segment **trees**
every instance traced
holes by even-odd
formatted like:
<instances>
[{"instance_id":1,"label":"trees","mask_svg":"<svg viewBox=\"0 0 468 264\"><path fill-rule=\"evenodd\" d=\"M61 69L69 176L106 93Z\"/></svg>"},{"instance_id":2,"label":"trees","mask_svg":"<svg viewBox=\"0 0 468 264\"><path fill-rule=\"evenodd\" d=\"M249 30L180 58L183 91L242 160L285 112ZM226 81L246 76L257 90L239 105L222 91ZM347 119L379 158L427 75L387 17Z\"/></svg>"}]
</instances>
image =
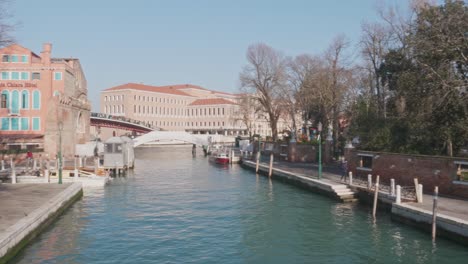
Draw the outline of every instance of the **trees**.
<instances>
[{"instance_id":1,"label":"trees","mask_svg":"<svg viewBox=\"0 0 468 264\"><path fill-rule=\"evenodd\" d=\"M356 135L366 135L362 146L368 149L388 151L427 154L445 154L451 156L468 143L468 99L466 90L468 86L467 77L468 62L466 56L468 52L468 36L465 31L468 26L467 5L461 1L452 1L448 0L440 6L430 5L423 1L418 1L413 10L414 15L412 20L402 20L390 19L396 16L382 16L392 31L388 34L397 37L395 42L388 46L388 51L384 54L380 65L374 75L381 79L378 85L388 88L389 94L386 102L379 101L379 105L388 107L387 115L382 121L380 115L369 114L361 107L355 106L358 114L352 129ZM363 118L367 116L375 121L369 123ZM372 135L366 133L371 129ZM378 108L377 113L382 109Z\"/></svg>"},{"instance_id":2,"label":"trees","mask_svg":"<svg viewBox=\"0 0 468 264\"><path fill-rule=\"evenodd\" d=\"M279 52L264 44L257 44L249 46L247 53L247 58L248 64L244 67L242 72L240 75L241 86L245 89L246 92L250 92L262 108L265 113L271 129L273 141L277 141L278 137L278 133L277 124L282 110L280 102L281 100L281 94L286 83L286 62L284 56Z\"/></svg>"}]
</instances>

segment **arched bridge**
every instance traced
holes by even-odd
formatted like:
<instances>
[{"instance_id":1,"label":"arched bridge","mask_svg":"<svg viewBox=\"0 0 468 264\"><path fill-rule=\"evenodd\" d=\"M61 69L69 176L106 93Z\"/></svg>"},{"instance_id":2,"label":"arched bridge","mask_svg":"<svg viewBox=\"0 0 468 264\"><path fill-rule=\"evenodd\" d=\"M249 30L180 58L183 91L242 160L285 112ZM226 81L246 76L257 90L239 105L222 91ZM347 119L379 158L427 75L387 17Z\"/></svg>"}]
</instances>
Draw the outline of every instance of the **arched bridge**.
<instances>
[{"instance_id":1,"label":"arched bridge","mask_svg":"<svg viewBox=\"0 0 468 264\"><path fill-rule=\"evenodd\" d=\"M147 123L140 121L120 116L117 116L99 113L91 113L90 121L90 125L93 126L105 127L125 130L134 131L137 133L146 133L160 129L156 127L153 127Z\"/></svg>"},{"instance_id":2,"label":"arched bridge","mask_svg":"<svg viewBox=\"0 0 468 264\"><path fill-rule=\"evenodd\" d=\"M204 145L208 145L212 142L217 142L216 137L219 137L219 135L199 134L190 134L186 132L182 131L153 131L135 138L134 139L134 147L147 143L157 141L177 140L202 146Z\"/></svg>"}]
</instances>

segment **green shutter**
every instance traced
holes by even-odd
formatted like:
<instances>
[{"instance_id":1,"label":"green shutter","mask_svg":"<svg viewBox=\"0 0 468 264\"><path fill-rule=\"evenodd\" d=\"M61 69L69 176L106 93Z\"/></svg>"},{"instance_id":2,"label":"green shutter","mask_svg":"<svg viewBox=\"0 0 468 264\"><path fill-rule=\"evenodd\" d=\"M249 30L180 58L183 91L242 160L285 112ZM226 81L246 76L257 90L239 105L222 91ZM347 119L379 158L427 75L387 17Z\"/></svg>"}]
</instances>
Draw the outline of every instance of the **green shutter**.
<instances>
[{"instance_id":1,"label":"green shutter","mask_svg":"<svg viewBox=\"0 0 468 264\"><path fill-rule=\"evenodd\" d=\"M40 92L36 90L34 91L33 92L33 109L38 110L36 109L40 109Z\"/></svg>"},{"instance_id":2,"label":"green shutter","mask_svg":"<svg viewBox=\"0 0 468 264\"><path fill-rule=\"evenodd\" d=\"M1 130L9 130L10 128L9 123L10 125L10 119L8 118L1 118Z\"/></svg>"},{"instance_id":3,"label":"green shutter","mask_svg":"<svg viewBox=\"0 0 468 264\"><path fill-rule=\"evenodd\" d=\"M40 130L40 118L38 117L33 117L32 120L32 130L36 131Z\"/></svg>"},{"instance_id":4,"label":"green shutter","mask_svg":"<svg viewBox=\"0 0 468 264\"><path fill-rule=\"evenodd\" d=\"M21 130L29 130L29 118L21 118Z\"/></svg>"},{"instance_id":5,"label":"green shutter","mask_svg":"<svg viewBox=\"0 0 468 264\"><path fill-rule=\"evenodd\" d=\"M19 118L11 118L11 130L17 131L18 129L19 131Z\"/></svg>"}]
</instances>

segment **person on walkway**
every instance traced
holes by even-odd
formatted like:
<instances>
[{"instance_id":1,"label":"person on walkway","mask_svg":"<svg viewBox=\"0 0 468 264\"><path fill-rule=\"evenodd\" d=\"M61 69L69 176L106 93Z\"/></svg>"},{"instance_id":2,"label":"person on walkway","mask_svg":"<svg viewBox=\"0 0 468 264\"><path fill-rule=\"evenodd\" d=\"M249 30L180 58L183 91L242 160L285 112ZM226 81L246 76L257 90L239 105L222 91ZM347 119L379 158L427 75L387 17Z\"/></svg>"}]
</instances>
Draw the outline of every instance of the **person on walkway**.
<instances>
[{"instance_id":1,"label":"person on walkway","mask_svg":"<svg viewBox=\"0 0 468 264\"><path fill-rule=\"evenodd\" d=\"M33 157L33 155L31 151L28 151L26 157L27 155L27 170L29 170L30 169Z\"/></svg>"},{"instance_id":2,"label":"person on walkway","mask_svg":"<svg viewBox=\"0 0 468 264\"><path fill-rule=\"evenodd\" d=\"M341 166L342 172L341 179L339 180L344 180L346 183L348 170L347 161L345 160L343 160Z\"/></svg>"}]
</instances>

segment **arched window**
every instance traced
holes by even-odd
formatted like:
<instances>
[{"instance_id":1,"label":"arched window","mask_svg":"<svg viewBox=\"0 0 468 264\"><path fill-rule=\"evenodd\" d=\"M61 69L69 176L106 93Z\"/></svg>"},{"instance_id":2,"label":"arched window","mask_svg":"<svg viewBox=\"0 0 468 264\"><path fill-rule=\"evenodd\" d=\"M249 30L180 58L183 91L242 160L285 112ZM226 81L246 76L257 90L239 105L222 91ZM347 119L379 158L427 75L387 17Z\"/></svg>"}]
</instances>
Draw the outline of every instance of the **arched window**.
<instances>
[{"instance_id":1,"label":"arched window","mask_svg":"<svg viewBox=\"0 0 468 264\"><path fill-rule=\"evenodd\" d=\"M27 90L23 90L21 94L21 102L22 100L21 107L23 109L28 109L29 107L29 92Z\"/></svg>"},{"instance_id":2,"label":"arched window","mask_svg":"<svg viewBox=\"0 0 468 264\"><path fill-rule=\"evenodd\" d=\"M40 91L36 90L34 90L32 95L33 103L32 108L36 110L40 109L40 102L41 96Z\"/></svg>"},{"instance_id":3,"label":"arched window","mask_svg":"<svg viewBox=\"0 0 468 264\"><path fill-rule=\"evenodd\" d=\"M13 90L11 94L11 113L14 114L19 114L20 100L19 91L15 90Z\"/></svg>"},{"instance_id":4,"label":"arched window","mask_svg":"<svg viewBox=\"0 0 468 264\"><path fill-rule=\"evenodd\" d=\"M3 92L2 90L1 96L1 100L0 104L1 102L0 108L9 108L10 102L10 95L8 90L4 90Z\"/></svg>"}]
</instances>

